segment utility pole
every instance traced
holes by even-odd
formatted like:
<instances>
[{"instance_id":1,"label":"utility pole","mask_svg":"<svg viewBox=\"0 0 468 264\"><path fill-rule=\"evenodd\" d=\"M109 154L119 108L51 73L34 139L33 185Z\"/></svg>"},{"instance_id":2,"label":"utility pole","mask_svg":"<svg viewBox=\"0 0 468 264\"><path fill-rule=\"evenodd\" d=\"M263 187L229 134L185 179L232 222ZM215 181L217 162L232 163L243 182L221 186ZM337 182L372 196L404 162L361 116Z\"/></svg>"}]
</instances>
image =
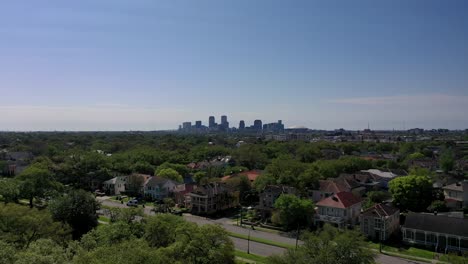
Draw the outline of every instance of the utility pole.
<instances>
[{"instance_id":1,"label":"utility pole","mask_svg":"<svg viewBox=\"0 0 468 264\"><path fill-rule=\"evenodd\" d=\"M247 254L250 254L250 231L251 231L249 228L248 239L248 245Z\"/></svg>"},{"instance_id":2,"label":"utility pole","mask_svg":"<svg viewBox=\"0 0 468 264\"><path fill-rule=\"evenodd\" d=\"M382 253L382 239L383 233L382 228L383 230L384 226L383 216L380 217L381 223L381 225L379 239L380 243L379 248L379 252Z\"/></svg>"},{"instance_id":3,"label":"utility pole","mask_svg":"<svg viewBox=\"0 0 468 264\"><path fill-rule=\"evenodd\" d=\"M295 247L297 251L298 245L299 235L300 231L299 226L299 222L297 226L296 240L296 244Z\"/></svg>"}]
</instances>

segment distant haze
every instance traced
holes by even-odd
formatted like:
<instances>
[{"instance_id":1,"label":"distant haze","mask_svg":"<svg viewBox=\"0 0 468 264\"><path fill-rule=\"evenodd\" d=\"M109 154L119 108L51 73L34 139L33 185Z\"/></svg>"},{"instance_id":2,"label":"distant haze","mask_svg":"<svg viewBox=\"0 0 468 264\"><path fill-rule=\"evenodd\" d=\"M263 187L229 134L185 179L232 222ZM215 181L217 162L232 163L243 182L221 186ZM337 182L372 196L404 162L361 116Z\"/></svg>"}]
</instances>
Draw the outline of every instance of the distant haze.
<instances>
[{"instance_id":1,"label":"distant haze","mask_svg":"<svg viewBox=\"0 0 468 264\"><path fill-rule=\"evenodd\" d=\"M393 1L316 1L248 0L226 1L211 0L189 1L126 1L122 0L38 1L15 0L3 2L0 12L0 130L152 130L175 129L183 122L201 120L206 125L211 114L219 123L221 115L227 115L231 126L237 126L240 119L250 126L256 118L268 123L283 120L286 127L300 125L315 129L364 129L370 123L371 129L435 128L468 129L468 1L397 0Z\"/></svg>"}]
</instances>

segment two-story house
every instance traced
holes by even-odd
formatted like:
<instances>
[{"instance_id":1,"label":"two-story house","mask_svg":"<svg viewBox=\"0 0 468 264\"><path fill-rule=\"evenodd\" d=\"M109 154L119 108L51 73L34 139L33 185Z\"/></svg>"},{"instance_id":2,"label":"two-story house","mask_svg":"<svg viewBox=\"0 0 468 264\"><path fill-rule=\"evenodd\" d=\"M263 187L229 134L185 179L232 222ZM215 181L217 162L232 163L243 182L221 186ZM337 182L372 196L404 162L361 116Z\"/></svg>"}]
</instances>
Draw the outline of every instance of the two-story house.
<instances>
[{"instance_id":1,"label":"two-story house","mask_svg":"<svg viewBox=\"0 0 468 264\"><path fill-rule=\"evenodd\" d=\"M162 200L165 198L169 197L174 191L178 183L172 180L164 178L157 176L151 176L144 184L144 196L156 200Z\"/></svg>"},{"instance_id":2,"label":"two-story house","mask_svg":"<svg viewBox=\"0 0 468 264\"><path fill-rule=\"evenodd\" d=\"M317 208L316 214L314 218L314 224L325 223L329 223L337 226L341 228L347 225L355 226L359 221L359 217L362 205L362 200L350 192L340 192L331 196L320 201L316 204Z\"/></svg>"},{"instance_id":3,"label":"two-story house","mask_svg":"<svg viewBox=\"0 0 468 264\"><path fill-rule=\"evenodd\" d=\"M237 207L239 204L239 193L231 191L226 185L225 183L213 182L200 186L190 193L188 195L188 205L191 209L192 213L197 214L212 214L218 211L225 210L231 208Z\"/></svg>"},{"instance_id":4,"label":"two-story house","mask_svg":"<svg viewBox=\"0 0 468 264\"><path fill-rule=\"evenodd\" d=\"M103 189L107 194L112 195L119 195L125 192L126 190L126 185L128 181L128 176L119 176L111 179L102 183L104 184L102 185Z\"/></svg>"},{"instance_id":5,"label":"two-story house","mask_svg":"<svg viewBox=\"0 0 468 264\"><path fill-rule=\"evenodd\" d=\"M443 187L442 188L444 192L445 200L446 204L449 208L460 209L468 206L468 182L466 179L465 181L448 185Z\"/></svg>"},{"instance_id":6,"label":"two-story house","mask_svg":"<svg viewBox=\"0 0 468 264\"><path fill-rule=\"evenodd\" d=\"M400 213L399 209L393 207L385 204L377 204L361 213L360 218L360 226L361 232L369 238L375 240L386 240L394 234L399 230L400 217Z\"/></svg>"},{"instance_id":7,"label":"two-story house","mask_svg":"<svg viewBox=\"0 0 468 264\"><path fill-rule=\"evenodd\" d=\"M468 218L461 218L444 216L440 216L429 214L413 213L409 213L406 218L404 225L402 226L403 242L413 245L427 246L438 252L442 252L446 253L450 251L468 252Z\"/></svg>"},{"instance_id":8,"label":"two-story house","mask_svg":"<svg viewBox=\"0 0 468 264\"><path fill-rule=\"evenodd\" d=\"M290 194L297 195L297 188L281 185L267 185L259 195L259 204L256 208L261 214L264 219L271 216L277 198L282 194Z\"/></svg>"}]
</instances>

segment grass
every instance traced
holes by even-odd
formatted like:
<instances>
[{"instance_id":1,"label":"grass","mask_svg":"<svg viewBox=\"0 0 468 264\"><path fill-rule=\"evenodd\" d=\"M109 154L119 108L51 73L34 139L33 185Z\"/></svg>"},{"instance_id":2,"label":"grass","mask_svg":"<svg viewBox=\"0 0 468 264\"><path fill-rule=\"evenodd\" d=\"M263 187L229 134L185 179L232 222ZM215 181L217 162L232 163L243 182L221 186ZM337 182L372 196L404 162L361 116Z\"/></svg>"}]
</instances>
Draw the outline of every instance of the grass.
<instances>
[{"instance_id":1,"label":"grass","mask_svg":"<svg viewBox=\"0 0 468 264\"><path fill-rule=\"evenodd\" d=\"M234 253L235 255L235 256L240 258L252 261L256 263L266 263L267 258L262 256L252 254L248 254L245 252L237 250L236 249Z\"/></svg>"},{"instance_id":2,"label":"grass","mask_svg":"<svg viewBox=\"0 0 468 264\"><path fill-rule=\"evenodd\" d=\"M99 216L98 220L105 223L110 223L110 218L103 216Z\"/></svg>"},{"instance_id":3,"label":"grass","mask_svg":"<svg viewBox=\"0 0 468 264\"><path fill-rule=\"evenodd\" d=\"M288 249L292 249L296 247L294 246L289 244L278 242L260 238L250 236L250 241L252 241L260 243L269 245L283 248ZM229 236L230 236L246 240L248 240L248 235L239 234L231 232L228 232Z\"/></svg>"},{"instance_id":4,"label":"grass","mask_svg":"<svg viewBox=\"0 0 468 264\"><path fill-rule=\"evenodd\" d=\"M430 262L430 260L433 260L436 253L432 251L429 250L412 247L399 248L391 246L386 245L382 245L382 252L386 254L391 255L398 256L413 260L417 260L426 259ZM379 250L380 245L379 244L379 243L368 242L368 247L375 250Z\"/></svg>"}]
</instances>

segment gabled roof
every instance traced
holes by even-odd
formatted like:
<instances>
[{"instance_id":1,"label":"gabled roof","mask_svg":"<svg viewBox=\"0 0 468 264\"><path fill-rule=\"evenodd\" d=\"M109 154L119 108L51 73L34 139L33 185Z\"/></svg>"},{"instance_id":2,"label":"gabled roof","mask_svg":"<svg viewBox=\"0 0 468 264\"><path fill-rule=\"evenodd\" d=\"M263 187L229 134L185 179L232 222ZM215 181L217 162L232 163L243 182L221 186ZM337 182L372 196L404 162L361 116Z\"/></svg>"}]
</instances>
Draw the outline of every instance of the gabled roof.
<instances>
[{"instance_id":1,"label":"gabled roof","mask_svg":"<svg viewBox=\"0 0 468 264\"><path fill-rule=\"evenodd\" d=\"M250 182L251 180L252 182L256 180L262 173L262 171L258 170L249 170L251 171L247 171L239 173L238 175L243 176L247 176Z\"/></svg>"},{"instance_id":2,"label":"gabled roof","mask_svg":"<svg viewBox=\"0 0 468 264\"><path fill-rule=\"evenodd\" d=\"M343 208L348 208L356 204L361 202L361 199L353 195L352 193L348 192L340 192L322 200L317 203L317 206L331 207L345 209Z\"/></svg>"},{"instance_id":3,"label":"gabled roof","mask_svg":"<svg viewBox=\"0 0 468 264\"><path fill-rule=\"evenodd\" d=\"M385 204L377 204L361 213L365 216L380 217L385 217L393 215L398 212L399 212L399 209L393 207Z\"/></svg>"},{"instance_id":4,"label":"gabled roof","mask_svg":"<svg viewBox=\"0 0 468 264\"><path fill-rule=\"evenodd\" d=\"M464 191L463 184L461 183L455 183L453 184L452 184L442 187L444 189L449 190L462 192Z\"/></svg>"},{"instance_id":5,"label":"gabled roof","mask_svg":"<svg viewBox=\"0 0 468 264\"><path fill-rule=\"evenodd\" d=\"M330 193L337 193L341 192L350 191L350 189L345 186L335 182L331 180L319 180L319 185L320 185L319 189L321 192Z\"/></svg>"},{"instance_id":6,"label":"gabled roof","mask_svg":"<svg viewBox=\"0 0 468 264\"><path fill-rule=\"evenodd\" d=\"M405 224L402 226L405 228L422 230L423 231L429 231L444 234L458 235L459 236L468 237L468 219L464 218L460 218L444 216L438 216L430 214L413 213L409 213L406 218Z\"/></svg>"},{"instance_id":7,"label":"gabled roof","mask_svg":"<svg viewBox=\"0 0 468 264\"><path fill-rule=\"evenodd\" d=\"M164 185L165 184L168 182L173 182L174 184L178 184L177 183L169 179L164 178L159 176L152 176L154 177L150 177L145 183L145 186L155 187Z\"/></svg>"}]
</instances>

